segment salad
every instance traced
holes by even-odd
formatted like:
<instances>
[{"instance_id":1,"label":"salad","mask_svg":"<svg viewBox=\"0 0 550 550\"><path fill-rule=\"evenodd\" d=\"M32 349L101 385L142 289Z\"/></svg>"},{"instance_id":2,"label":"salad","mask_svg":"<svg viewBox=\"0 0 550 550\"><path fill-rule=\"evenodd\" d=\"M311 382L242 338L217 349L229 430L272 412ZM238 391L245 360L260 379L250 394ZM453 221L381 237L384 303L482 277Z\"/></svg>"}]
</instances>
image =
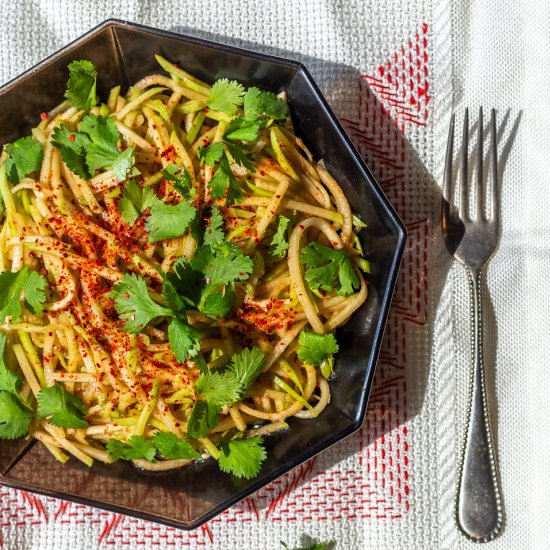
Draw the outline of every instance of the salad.
<instances>
[{"instance_id":1,"label":"salad","mask_svg":"<svg viewBox=\"0 0 550 550\"><path fill-rule=\"evenodd\" d=\"M85 59L70 63L65 101L45 114L30 134L4 146L0 163L0 439L35 437L62 463L72 456L87 465L125 460L148 470L167 470L212 457L223 471L244 479L258 475L267 456L262 439L269 433L286 429L289 417L314 418L329 404L334 357L339 348L334 332L366 301L367 287L363 274L369 271L357 233L366 225L353 215L343 191L322 162L318 162L294 132L285 93L276 94L221 77L210 85L157 55L163 73L148 75L124 92L119 85L111 90L104 104L97 98L95 65Z\"/></svg>"}]
</instances>

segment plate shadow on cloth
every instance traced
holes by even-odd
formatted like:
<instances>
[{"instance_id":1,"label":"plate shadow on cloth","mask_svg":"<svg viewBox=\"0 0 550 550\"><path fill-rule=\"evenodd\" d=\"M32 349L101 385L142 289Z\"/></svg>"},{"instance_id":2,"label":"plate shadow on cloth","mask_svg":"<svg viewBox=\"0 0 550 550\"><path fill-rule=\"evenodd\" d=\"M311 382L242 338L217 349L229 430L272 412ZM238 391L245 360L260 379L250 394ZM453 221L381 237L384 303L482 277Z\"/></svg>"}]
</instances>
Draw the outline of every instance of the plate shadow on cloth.
<instances>
[{"instance_id":1,"label":"plate shadow on cloth","mask_svg":"<svg viewBox=\"0 0 550 550\"><path fill-rule=\"evenodd\" d=\"M364 91L368 84L357 69L348 65L323 60L295 52L222 35L185 27L174 27L172 31L294 60L301 62L308 68L328 102L350 136L371 171L389 198L406 225L419 221L411 218L422 212L429 226L437 225L440 219L435 216L441 200L441 191L413 147L371 89ZM304 464L285 476L292 480L293 490L358 452L362 452L375 439L399 427L401 423L417 415L422 406L428 373L429 354L422 354L422 363L408 364L406 369L390 360L384 361L384 355L391 356L391 350L395 345L393 338L397 335L386 329L385 340L377 368L366 418L382 415L389 419L381 431L368 430L366 421L359 434L355 434L336 444L313 459L315 465ZM390 410L382 395L388 382L396 378L403 379L407 393L406 399L407 407L406 413L395 403L396 410ZM396 288L390 318L394 315L399 316L404 306L402 300L407 291L403 286L408 283L402 273ZM366 95L369 99L369 108L379 114L378 126L376 130L362 123L361 107ZM406 181L404 201L394 201L392 195L392 184L400 177ZM344 327L338 330L338 340L343 348L351 343L352 334ZM428 251L412 249L408 250L408 244L405 254L413 265L417 255ZM407 201L408 196L420 203L412 211ZM424 335L426 349L430 350L430 343ZM422 323L431 323L433 319L427 318ZM407 269L406 258L401 269ZM419 273L418 277L427 277L425 273ZM418 284L428 283L423 279ZM432 334L429 328L425 333Z\"/></svg>"}]
</instances>

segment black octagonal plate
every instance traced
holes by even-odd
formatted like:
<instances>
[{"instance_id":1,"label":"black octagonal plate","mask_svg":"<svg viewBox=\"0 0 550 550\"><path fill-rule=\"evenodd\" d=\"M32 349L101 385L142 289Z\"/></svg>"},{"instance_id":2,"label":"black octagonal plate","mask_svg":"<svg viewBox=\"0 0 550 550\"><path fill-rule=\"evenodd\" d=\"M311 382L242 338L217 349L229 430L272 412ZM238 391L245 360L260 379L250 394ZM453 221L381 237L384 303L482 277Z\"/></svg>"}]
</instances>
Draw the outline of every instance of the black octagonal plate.
<instances>
[{"instance_id":1,"label":"black octagonal plate","mask_svg":"<svg viewBox=\"0 0 550 550\"><path fill-rule=\"evenodd\" d=\"M67 75L67 65L74 59L90 59L98 69L98 91L103 98L110 87L122 83L126 86L159 69L153 56L159 53L207 82L226 77L276 92L286 90L296 131L318 159L322 158L333 175L340 182L352 208L369 226L359 234L373 269L369 282L369 299L338 334L341 350L336 361L331 403L319 418L310 420L290 419L290 430L265 438L269 457L259 477L248 481L238 480L222 473L211 459L174 472L153 475L141 473L128 464L96 465L89 471L75 460L63 465L56 462L41 445L26 441L0 442L0 483L7 485L124 513L186 529L192 529L361 427L406 236L404 227L328 106L306 68L300 63L120 21L109 20L0 89L0 143L4 144L30 131L42 113L62 101Z\"/></svg>"}]
</instances>

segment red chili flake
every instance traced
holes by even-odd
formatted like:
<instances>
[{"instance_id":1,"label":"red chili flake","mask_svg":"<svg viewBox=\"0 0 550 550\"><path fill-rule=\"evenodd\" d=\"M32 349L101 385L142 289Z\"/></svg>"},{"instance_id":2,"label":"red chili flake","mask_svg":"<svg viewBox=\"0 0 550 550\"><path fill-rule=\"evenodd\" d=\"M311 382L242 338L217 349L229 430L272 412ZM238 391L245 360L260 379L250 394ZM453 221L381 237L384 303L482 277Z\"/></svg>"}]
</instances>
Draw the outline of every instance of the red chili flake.
<instances>
[{"instance_id":1,"label":"red chili flake","mask_svg":"<svg viewBox=\"0 0 550 550\"><path fill-rule=\"evenodd\" d=\"M72 142L76 141L75 140L75 135L71 133L69 136L69 140Z\"/></svg>"},{"instance_id":2,"label":"red chili flake","mask_svg":"<svg viewBox=\"0 0 550 550\"><path fill-rule=\"evenodd\" d=\"M41 120L45 120L48 119L48 114L46 112L42 112L40 115Z\"/></svg>"}]
</instances>

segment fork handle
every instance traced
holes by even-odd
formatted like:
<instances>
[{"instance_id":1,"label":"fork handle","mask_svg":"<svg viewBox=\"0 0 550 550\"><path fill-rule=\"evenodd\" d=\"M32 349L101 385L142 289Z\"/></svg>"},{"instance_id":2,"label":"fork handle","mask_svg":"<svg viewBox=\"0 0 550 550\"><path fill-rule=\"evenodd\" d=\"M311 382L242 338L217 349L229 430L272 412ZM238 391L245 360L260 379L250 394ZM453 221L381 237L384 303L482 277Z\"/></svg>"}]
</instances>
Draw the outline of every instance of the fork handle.
<instances>
[{"instance_id":1,"label":"fork handle","mask_svg":"<svg viewBox=\"0 0 550 550\"><path fill-rule=\"evenodd\" d=\"M465 435L458 486L456 515L458 526L467 537L476 542L488 542L499 535L503 527L503 506L497 464L497 459L491 430L486 391L483 355L483 327L481 294L482 282L482 269L467 269L470 291L471 316L473 332L473 360L469 391L469 408L467 428Z\"/></svg>"}]
</instances>

